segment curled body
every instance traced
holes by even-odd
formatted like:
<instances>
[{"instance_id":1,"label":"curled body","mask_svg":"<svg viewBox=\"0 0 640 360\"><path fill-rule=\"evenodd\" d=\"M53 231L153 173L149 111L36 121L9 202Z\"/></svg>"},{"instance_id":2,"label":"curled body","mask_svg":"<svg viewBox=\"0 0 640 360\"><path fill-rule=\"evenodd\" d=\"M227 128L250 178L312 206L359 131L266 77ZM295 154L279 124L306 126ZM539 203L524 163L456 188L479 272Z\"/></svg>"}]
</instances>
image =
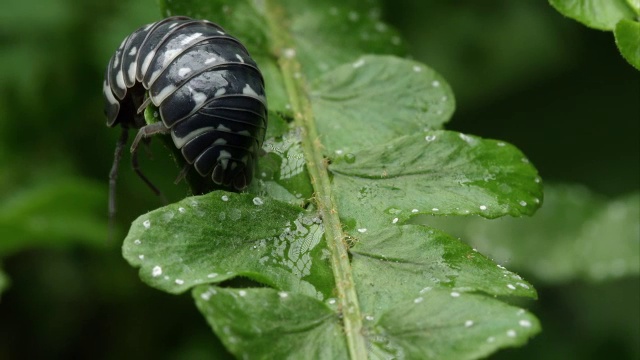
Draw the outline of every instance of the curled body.
<instances>
[{"instance_id":1,"label":"curled body","mask_svg":"<svg viewBox=\"0 0 640 360\"><path fill-rule=\"evenodd\" d=\"M267 107L262 74L244 46L215 23L180 16L167 18L141 27L125 38L109 61L102 86L108 127L122 126L123 134L118 143L111 175L111 198L114 192L118 166L129 129L138 129L137 135L131 146L132 162L135 171L155 192L160 193L137 167L137 151L140 141L155 134L169 134L188 165L187 172L192 166L202 177L210 177L215 185L237 191L245 189L253 179L258 155L264 139L267 123ZM159 109L160 123L146 124L142 113L150 101ZM112 198L109 212L115 212Z\"/></svg>"}]
</instances>

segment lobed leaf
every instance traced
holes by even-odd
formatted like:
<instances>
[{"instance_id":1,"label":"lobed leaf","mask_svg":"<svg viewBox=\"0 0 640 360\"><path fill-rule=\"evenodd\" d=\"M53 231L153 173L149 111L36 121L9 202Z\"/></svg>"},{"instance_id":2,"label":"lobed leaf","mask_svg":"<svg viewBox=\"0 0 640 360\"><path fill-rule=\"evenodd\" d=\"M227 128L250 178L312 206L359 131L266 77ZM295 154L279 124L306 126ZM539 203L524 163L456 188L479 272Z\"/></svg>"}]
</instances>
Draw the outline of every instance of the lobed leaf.
<instances>
[{"instance_id":1,"label":"lobed leaf","mask_svg":"<svg viewBox=\"0 0 640 360\"><path fill-rule=\"evenodd\" d=\"M452 91L444 79L430 68L420 63L391 56L371 56L362 57L351 63L342 65L324 74L315 81L311 90L311 101L319 132L323 144L328 151L342 154L384 143L402 135L440 128L452 116L455 106Z\"/></svg>"},{"instance_id":2,"label":"lobed leaf","mask_svg":"<svg viewBox=\"0 0 640 360\"><path fill-rule=\"evenodd\" d=\"M323 225L314 213L305 213L301 208L269 198L262 198L252 195L215 191L202 196L191 197L141 216L134 221L123 246L123 255L132 266L140 268L140 278L149 285L170 293L181 293L196 285L207 283L217 283L238 276L243 276L253 280L282 290L293 291L313 297L323 298L331 294L333 284L328 262L324 261L325 244L321 241L323 234Z\"/></svg>"},{"instance_id":3,"label":"lobed leaf","mask_svg":"<svg viewBox=\"0 0 640 360\"><path fill-rule=\"evenodd\" d=\"M525 344L527 339L540 331L540 324L534 316L526 311L506 304L498 300L479 295L454 292L434 289L424 292L411 300L401 302L380 317L376 323L372 334L373 346L372 352L379 358L424 359L475 359L485 357L500 348Z\"/></svg>"},{"instance_id":4,"label":"lobed leaf","mask_svg":"<svg viewBox=\"0 0 640 360\"><path fill-rule=\"evenodd\" d=\"M433 289L442 289L459 293L474 292L482 292L494 296L517 296L537 298L534 287L517 275L496 264L467 245L447 234L436 229L418 225L392 226L377 232L366 232L357 236L358 242L350 251L353 256L352 263L358 293L364 313L376 317L404 301L414 299Z\"/></svg>"},{"instance_id":5,"label":"lobed leaf","mask_svg":"<svg viewBox=\"0 0 640 360\"><path fill-rule=\"evenodd\" d=\"M617 24L614 31L615 38L617 46L623 57L633 66L640 71L640 22L625 19L621 19Z\"/></svg>"},{"instance_id":6,"label":"lobed leaf","mask_svg":"<svg viewBox=\"0 0 640 360\"><path fill-rule=\"evenodd\" d=\"M589 27L601 30L614 30L618 22L623 19L631 19L635 15L627 0L549 0L550 4L558 11L564 15L580 22Z\"/></svg>"},{"instance_id":7,"label":"lobed leaf","mask_svg":"<svg viewBox=\"0 0 640 360\"><path fill-rule=\"evenodd\" d=\"M335 192L341 216L353 226L359 228L380 229L396 223L401 223L418 214L455 215L479 215L488 219L508 215L514 216L531 215L541 204L542 188L535 169L518 149L506 143L448 131L429 131L402 137L390 142L357 152L349 158L331 165L329 169L334 175Z\"/></svg>"},{"instance_id":8,"label":"lobed leaf","mask_svg":"<svg viewBox=\"0 0 640 360\"><path fill-rule=\"evenodd\" d=\"M228 349L239 358L272 359L347 359L346 345L338 316L333 309L314 298L294 293L285 292L264 288L230 289L211 286L200 286L193 289L193 295L197 306Z\"/></svg>"}]
</instances>

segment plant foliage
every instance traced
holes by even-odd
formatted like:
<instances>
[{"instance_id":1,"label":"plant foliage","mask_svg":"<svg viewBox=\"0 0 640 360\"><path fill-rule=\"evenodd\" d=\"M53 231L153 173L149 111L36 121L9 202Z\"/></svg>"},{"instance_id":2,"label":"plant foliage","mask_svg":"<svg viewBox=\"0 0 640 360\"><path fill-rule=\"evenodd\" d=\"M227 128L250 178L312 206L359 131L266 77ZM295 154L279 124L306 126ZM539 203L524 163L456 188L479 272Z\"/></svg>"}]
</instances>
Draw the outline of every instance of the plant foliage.
<instances>
[{"instance_id":1,"label":"plant foliage","mask_svg":"<svg viewBox=\"0 0 640 360\"><path fill-rule=\"evenodd\" d=\"M453 93L444 79L424 64L404 59L402 41L394 30L381 21L377 1L172 1L160 2L165 15L184 15L213 20L244 42L265 74L270 110L270 127L257 179L246 194L217 191L189 198L145 214L135 220L123 246L123 254L132 266L139 267L142 281L169 294L191 290L198 308L225 345L235 356L253 358L437 358L466 359L483 357L503 347L521 345L541 329L534 315L506 301L512 297L537 298L532 285L443 231L411 222L423 214L491 217L532 215L542 202L542 188L536 170L519 150L508 143L442 130L454 110ZM239 277L254 285L237 286Z\"/></svg>"}]
</instances>

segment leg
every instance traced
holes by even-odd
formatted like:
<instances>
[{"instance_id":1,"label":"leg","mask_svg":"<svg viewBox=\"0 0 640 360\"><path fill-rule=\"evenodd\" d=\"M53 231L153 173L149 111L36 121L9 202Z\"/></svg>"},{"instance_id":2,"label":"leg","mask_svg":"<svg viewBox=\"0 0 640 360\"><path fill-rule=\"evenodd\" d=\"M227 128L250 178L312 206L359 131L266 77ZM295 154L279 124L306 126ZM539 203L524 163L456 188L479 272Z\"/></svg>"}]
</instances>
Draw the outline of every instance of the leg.
<instances>
[{"instance_id":1,"label":"leg","mask_svg":"<svg viewBox=\"0 0 640 360\"><path fill-rule=\"evenodd\" d=\"M138 150L140 143L140 141L156 134L162 134L170 131L166 128L163 123L159 122L159 123L150 124L140 128L131 146L131 161L133 169L140 179L144 181L153 192L162 199L163 203L167 204L167 200L157 187L151 183L151 182L142 172L139 167L138 158Z\"/></svg>"},{"instance_id":2,"label":"leg","mask_svg":"<svg viewBox=\"0 0 640 360\"><path fill-rule=\"evenodd\" d=\"M116 144L113 164L109 176L109 189L108 208L109 220L108 239L111 239L113 230L116 210L116 186L118 175L119 164L123 153L124 146L126 145L128 138L128 129L122 127L122 133Z\"/></svg>"}]
</instances>

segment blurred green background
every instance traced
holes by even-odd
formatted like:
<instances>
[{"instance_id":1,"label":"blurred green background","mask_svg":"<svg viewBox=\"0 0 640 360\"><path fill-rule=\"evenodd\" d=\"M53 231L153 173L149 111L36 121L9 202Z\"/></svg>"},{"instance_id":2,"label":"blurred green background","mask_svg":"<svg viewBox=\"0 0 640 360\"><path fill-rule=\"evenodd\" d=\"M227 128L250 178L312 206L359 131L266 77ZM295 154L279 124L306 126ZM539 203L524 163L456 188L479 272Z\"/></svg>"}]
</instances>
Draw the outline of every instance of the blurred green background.
<instances>
[{"instance_id":1,"label":"blurred green background","mask_svg":"<svg viewBox=\"0 0 640 360\"><path fill-rule=\"evenodd\" d=\"M102 75L109 58L122 39L140 25L161 18L154 0L0 0L0 241L0 289L7 287L0 295L0 359L47 358L214 358L227 356L193 305L190 296L173 296L145 287L121 256L119 240L125 236L130 221L162 204L131 172L126 155L120 172L116 240L107 242L107 177L119 131L106 128L102 108ZM589 29L560 15L543 0L440 1L385 0L382 16L402 33L413 57L438 70L450 82L457 99L457 110L449 129L513 142L535 163L546 183L581 183L599 196L614 198L638 190L640 179L640 75L618 55L612 34ZM576 276L560 281L547 281L515 263L510 267L535 284L541 299L529 305L542 322L544 331L523 348L499 352L494 358L544 359L638 359L640 355L640 288L637 273L597 282ZM153 161L143 153L140 158L146 173L174 202L186 195L185 187L172 185L178 171L162 147L155 143ZM537 238L542 248L554 237Z\"/></svg>"}]
</instances>

